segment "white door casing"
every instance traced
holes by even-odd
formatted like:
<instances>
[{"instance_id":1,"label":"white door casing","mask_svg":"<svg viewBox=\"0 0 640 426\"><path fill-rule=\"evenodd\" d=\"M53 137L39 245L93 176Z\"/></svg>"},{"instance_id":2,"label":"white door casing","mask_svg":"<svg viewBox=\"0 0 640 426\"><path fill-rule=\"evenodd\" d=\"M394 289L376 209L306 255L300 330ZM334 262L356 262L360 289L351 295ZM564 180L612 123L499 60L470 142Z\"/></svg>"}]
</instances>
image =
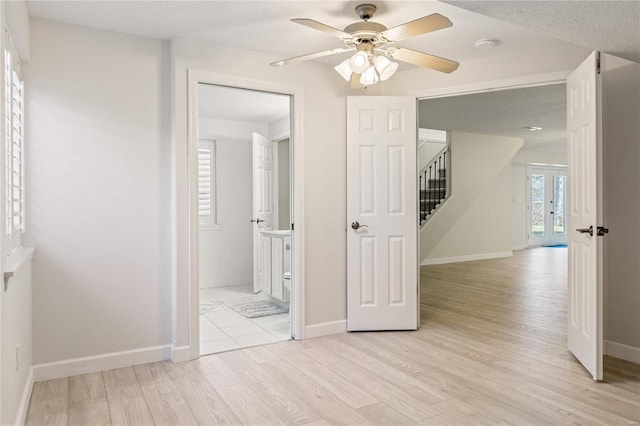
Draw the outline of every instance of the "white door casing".
<instances>
[{"instance_id":1,"label":"white door casing","mask_svg":"<svg viewBox=\"0 0 640 426\"><path fill-rule=\"evenodd\" d=\"M347 276L348 298L347 327L348 331L365 330L415 330L418 326L418 277L417 214L416 99L407 97L360 96L347 98ZM363 226L358 229L351 227L356 222Z\"/></svg>"},{"instance_id":2,"label":"white door casing","mask_svg":"<svg viewBox=\"0 0 640 426\"><path fill-rule=\"evenodd\" d=\"M263 280L263 276L271 277L270 262L271 238L261 238L261 230L273 230L275 199L274 201L273 148L273 142L264 136L254 132L252 136L253 200L253 216L251 220L253 228L253 242L254 276L253 289L255 294L262 289L264 285L270 285L271 279ZM270 293L270 288L265 290Z\"/></svg>"},{"instance_id":3,"label":"white door casing","mask_svg":"<svg viewBox=\"0 0 640 426\"><path fill-rule=\"evenodd\" d=\"M600 83L597 71L597 53L593 52L567 79L568 180L569 184L568 199L568 258L569 262L568 279L568 348L592 375L595 380L601 380L603 375L603 329L602 325L603 303L603 272L602 239L597 236L597 227L602 217L602 159L600 93ZM592 236L585 231L592 226Z\"/></svg>"}]
</instances>

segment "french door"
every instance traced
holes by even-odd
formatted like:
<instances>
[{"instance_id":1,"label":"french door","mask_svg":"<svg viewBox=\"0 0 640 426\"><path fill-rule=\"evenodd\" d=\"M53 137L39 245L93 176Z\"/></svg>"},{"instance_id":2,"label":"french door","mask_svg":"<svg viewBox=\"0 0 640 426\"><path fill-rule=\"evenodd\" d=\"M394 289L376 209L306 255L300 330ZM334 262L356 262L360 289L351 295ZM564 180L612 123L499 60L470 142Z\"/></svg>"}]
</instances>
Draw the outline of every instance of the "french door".
<instances>
[{"instance_id":1,"label":"french door","mask_svg":"<svg viewBox=\"0 0 640 426\"><path fill-rule=\"evenodd\" d=\"M550 168L528 167L528 246L543 246L563 244L567 244L567 174L565 168Z\"/></svg>"}]
</instances>

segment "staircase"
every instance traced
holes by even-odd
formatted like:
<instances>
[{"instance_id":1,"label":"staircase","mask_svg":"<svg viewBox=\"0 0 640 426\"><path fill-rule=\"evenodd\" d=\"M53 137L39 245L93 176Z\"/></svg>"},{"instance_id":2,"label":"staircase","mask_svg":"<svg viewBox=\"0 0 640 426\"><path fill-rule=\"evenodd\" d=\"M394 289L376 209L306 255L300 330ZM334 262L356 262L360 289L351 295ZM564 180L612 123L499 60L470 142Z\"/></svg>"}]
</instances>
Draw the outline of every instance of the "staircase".
<instances>
[{"instance_id":1,"label":"staircase","mask_svg":"<svg viewBox=\"0 0 640 426\"><path fill-rule=\"evenodd\" d=\"M447 178L450 158L448 145L428 164L419 172L419 178L420 212L419 210L420 226L422 227L433 215L444 202L450 194L450 188Z\"/></svg>"}]
</instances>

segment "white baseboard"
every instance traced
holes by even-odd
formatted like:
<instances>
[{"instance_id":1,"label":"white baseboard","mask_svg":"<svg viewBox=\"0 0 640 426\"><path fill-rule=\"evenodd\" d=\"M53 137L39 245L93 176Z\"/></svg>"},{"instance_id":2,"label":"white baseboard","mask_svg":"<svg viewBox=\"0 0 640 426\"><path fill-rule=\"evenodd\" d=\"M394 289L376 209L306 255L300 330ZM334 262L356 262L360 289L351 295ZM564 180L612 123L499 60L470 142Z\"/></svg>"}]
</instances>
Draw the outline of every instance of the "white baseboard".
<instances>
[{"instance_id":1,"label":"white baseboard","mask_svg":"<svg viewBox=\"0 0 640 426\"><path fill-rule=\"evenodd\" d=\"M344 333L347 331L347 324L346 320L340 320L334 321L321 323L310 325L305 327L304 335L304 339L318 337L335 334Z\"/></svg>"},{"instance_id":2,"label":"white baseboard","mask_svg":"<svg viewBox=\"0 0 640 426\"><path fill-rule=\"evenodd\" d=\"M487 253L472 255L456 256L452 257L436 258L428 258L423 260L420 265L422 266L452 263L471 261L480 260L492 259L496 258L513 257L513 251L506 251L504 252Z\"/></svg>"},{"instance_id":3,"label":"white baseboard","mask_svg":"<svg viewBox=\"0 0 640 426\"><path fill-rule=\"evenodd\" d=\"M173 363L188 361L192 359L191 354L191 346L189 345L182 346L176 347L174 344L171 351L171 358L170 358Z\"/></svg>"},{"instance_id":4,"label":"white baseboard","mask_svg":"<svg viewBox=\"0 0 640 426\"><path fill-rule=\"evenodd\" d=\"M25 425L31 397L34 383L34 369L35 368L31 367L23 391L15 421L15 425Z\"/></svg>"},{"instance_id":5,"label":"white baseboard","mask_svg":"<svg viewBox=\"0 0 640 426\"><path fill-rule=\"evenodd\" d=\"M627 345L615 342L609 341L605 341L605 354L610 356L616 358L635 363L640 364L640 348Z\"/></svg>"},{"instance_id":6,"label":"white baseboard","mask_svg":"<svg viewBox=\"0 0 640 426\"><path fill-rule=\"evenodd\" d=\"M521 250L528 248L528 245L526 244L519 244L521 245L516 245L512 246L512 251Z\"/></svg>"},{"instance_id":7,"label":"white baseboard","mask_svg":"<svg viewBox=\"0 0 640 426\"><path fill-rule=\"evenodd\" d=\"M51 363L39 364L33 366L35 382L54 379L124 367L151 362L166 360L171 358L172 352L172 345L164 345L127 351L117 352L94 356L70 359Z\"/></svg>"}]
</instances>

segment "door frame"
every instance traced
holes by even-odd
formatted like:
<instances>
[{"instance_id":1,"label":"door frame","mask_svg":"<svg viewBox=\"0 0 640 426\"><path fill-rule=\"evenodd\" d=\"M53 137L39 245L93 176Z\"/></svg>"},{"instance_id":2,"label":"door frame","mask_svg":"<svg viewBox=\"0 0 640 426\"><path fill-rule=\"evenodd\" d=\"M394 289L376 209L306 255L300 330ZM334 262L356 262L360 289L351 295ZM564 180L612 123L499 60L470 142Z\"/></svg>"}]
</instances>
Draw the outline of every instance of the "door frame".
<instances>
[{"instance_id":1,"label":"door frame","mask_svg":"<svg viewBox=\"0 0 640 426\"><path fill-rule=\"evenodd\" d=\"M290 311L293 323L292 336L296 339L304 338L305 320L304 242L304 197L303 140L303 88L299 86L242 78L189 68L187 72L187 110L188 202L188 267L189 309L188 313L190 358L195 359L200 358L199 345L199 226L197 202L198 198L197 175L198 121L197 117L198 103L198 85L201 83L290 96L291 103L290 114L291 195L293 199L291 206L291 220L294 225L291 235L292 252L291 267L291 276L292 290Z\"/></svg>"}]
</instances>

